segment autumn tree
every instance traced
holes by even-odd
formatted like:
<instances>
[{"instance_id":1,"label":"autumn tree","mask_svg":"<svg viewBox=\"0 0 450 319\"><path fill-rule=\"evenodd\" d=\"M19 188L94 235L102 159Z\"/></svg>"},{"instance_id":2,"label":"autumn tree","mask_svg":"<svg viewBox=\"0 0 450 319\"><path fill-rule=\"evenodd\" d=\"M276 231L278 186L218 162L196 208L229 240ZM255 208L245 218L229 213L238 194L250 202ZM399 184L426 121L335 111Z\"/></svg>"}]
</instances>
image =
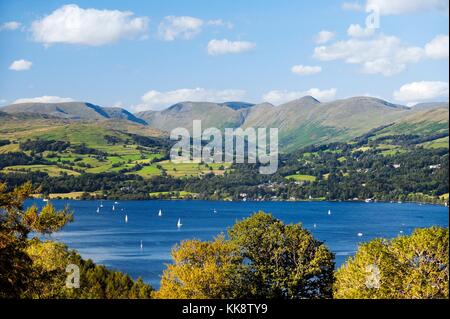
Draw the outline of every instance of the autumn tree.
<instances>
[{"instance_id":1,"label":"autumn tree","mask_svg":"<svg viewBox=\"0 0 450 319\"><path fill-rule=\"evenodd\" d=\"M191 240L185 241L175 247L172 251L173 264L168 265L162 276L161 289L154 294L154 298L167 299L228 299L240 297L240 291L241 287L242 259L237 248L228 241L225 240L224 236L220 236L213 241L209 242L204 242L196 240Z\"/></svg>"},{"instance_id":2,"label":"autumn tree","mask_svg":"<svg viewBox=\"0 0 450 319\"><path fill-rule=\"evenodd\" d=\"M377 239L361 245L355 256L350 258L336 273L336 281L334 287L334 298L357 299L424 299L449 298L449 269L448 265L449 253L449 230L445 228L432 227L427 229L416 229L411 236L401 236L391 240Z\"/></svg>"},{"instance_id":3,"label":"autumn tree","mask_svg":"<svg viewBox=\"0 0 450 319\"><path fill-rule=\"evenodd\" d=\"M310 233L299 225L286 225L270 215L260 212L245 220L239 222L228 231L228 240L222 235L212 242L186 241L172 251L173 264L168 265L163 275L160 290L154 294L156 298L176 299L181 298L302 298L331 298L334 265L332 253L326 248L324 244L314 239Z\"/></svg>"},{"instance_id":4,"label":"autumn tree","mask_svg":"<svg viewBox=\"0 0 450 319\"><path fill-rule=\"evenodd\" d=\"M151 298L152 288L140 279L135 281L127 275L116 271L112 271L103 266L96 265L92 261L82 259L80 255L74 251L67 248L64 244L51 241L42 241L37 237L28 240L29 233L47 235L57 231L73 219L67 209L57 212L49 202L40 212L35 205L24 211L23 203L33 192L33 188L29 183L9 191L5 184L0 184L0 298L105 298L109 299L130 298ZM66 288L66 267L70 264L78 266L80 270L80 288L74 289Z\"/></svg>"}]
</instances>

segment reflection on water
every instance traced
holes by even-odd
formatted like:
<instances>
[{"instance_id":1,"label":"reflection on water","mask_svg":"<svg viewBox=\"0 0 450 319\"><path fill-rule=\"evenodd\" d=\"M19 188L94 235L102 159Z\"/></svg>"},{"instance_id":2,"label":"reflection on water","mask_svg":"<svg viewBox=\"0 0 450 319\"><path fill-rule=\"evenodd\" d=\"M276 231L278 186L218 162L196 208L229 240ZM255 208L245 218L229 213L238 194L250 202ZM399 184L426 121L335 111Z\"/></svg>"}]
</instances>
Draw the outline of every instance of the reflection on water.
<instances>
[{"instance_id":1,"label":"reflection on water","mask_svg":"<svg viewBox=\"0 0 450 319\"><path fill-rule=\"evenodd\" d=\"M67 204L74 212L75 221L67 226L60 232L52 235L53 239L64 242L71 248L78 250L81 255L103 265L126 272L135 278L140 277L155 287L159 286L160 277L166 263L170 263L170 253L173 246L183 240L188 239L210 240L239 220L244 218L259 210L269 212L286 223L301 223L313 233L315 237L325 242L336 255L336 262L338 266L355 253L359 243L378 237L392 238L402 234L410 234L414 228L438 225L448 227L448 209L442 206L407 204L374 203L286 202L238 202L178 201L126 201L117 203L113 212L114 201L103 201L104 207L97 213L100 202L92 201L52 201L56 208L61 209ZM47 203L36 201L27 201L27 206L36 203L40 207ZM177 229L178 218L182 220L183 227ZM128 223L125 222L125 213L128 217ZM164 214L158 216L160 208ZM327 214L330 209L332 214Z\"/></svg>"}]
</instances>

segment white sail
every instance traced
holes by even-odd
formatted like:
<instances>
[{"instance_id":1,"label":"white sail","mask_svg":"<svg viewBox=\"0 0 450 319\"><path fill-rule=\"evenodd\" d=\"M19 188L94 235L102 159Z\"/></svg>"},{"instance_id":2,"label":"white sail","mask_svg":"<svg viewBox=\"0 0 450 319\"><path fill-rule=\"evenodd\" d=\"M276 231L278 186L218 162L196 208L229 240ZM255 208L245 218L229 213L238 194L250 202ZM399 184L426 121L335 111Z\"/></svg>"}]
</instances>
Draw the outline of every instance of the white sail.
<instances>
[{"instance_id":1,"label":"white sail","mask_svg":"<svg viewBox=\"0 0 450 319\"><path fill-rule=\"evenodd\" d=\"M331 210L328 210L328 215L331 215Z\"/></svg>"},{"instance_id":2,"label":"white sail","mask_svg":"<svg viewBox=\"0 0 450 319\"><path fill-rule=\"evenodd\" d=\"M141 239L140 245L141 251L143 248L143 243Z\"/></svg>"},{"instance_id":3,"label":"white sail","mask_svg":"<svg viewBox=\"0 0 450 319\"><path fill-rule=\"evenodd\" d=\"M160 218L162 215L162 211L160 208L158 215Z\"/></svg>"},{"instance_id":4,"label":"white sail","mask_svg":"<svg viewBox=\"0 0 450 319\"><path fill-rule=\"evenodd\" d=\"M112 209L114 212L115 210L115 206L113 204Z\"/></svg>"},{"instance_id":5,"label":"white sail","mask_svg":"<svg viewBox=\"0 0 450 319\"><path fill-rule=\"evenodd\" d=\"M98 214L100 212L100 208L98 206L97 211Z\"/></svg>"},{"instance_id":6,"label":"white sail","mask_svg":"<svg viewBox=\"0 0 450 319\"><path fill-rule=\"evenodd\" d=\"M128 223L128 217L129 216L125 215L125 223Z\"/></svg>"},{"instance_id":7,"label":"white sail","mask_svg":"<svg viewBox=\"0 0 450 319\"><path fill-rule=\"evenodd\" d=\"M181 228L182 226L181 219L178 219L177 226L177 228Z\"/></svg>"}]
</instances>

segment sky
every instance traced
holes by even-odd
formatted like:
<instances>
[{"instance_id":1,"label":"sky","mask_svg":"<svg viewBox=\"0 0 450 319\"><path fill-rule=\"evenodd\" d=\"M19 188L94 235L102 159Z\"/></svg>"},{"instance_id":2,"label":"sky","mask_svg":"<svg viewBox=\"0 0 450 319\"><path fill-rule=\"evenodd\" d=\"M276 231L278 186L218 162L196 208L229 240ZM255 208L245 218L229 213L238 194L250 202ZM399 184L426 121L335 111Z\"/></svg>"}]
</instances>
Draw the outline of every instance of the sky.
<instances>
[{"instance_id":1,"label":"sky","mask_svg":"<svg viewBox=\"0 0 450 319\"><path fill-rule=\"evenodd\" d=\"M96 0L67 2L56 0L41 1L25 0L10 1L0 0L0 105L32 101L45 102L84 101L107 107L122 107L131 111L160 110L182 101L245 101L254 103L269 102L276 105L310 94L322 102L354 96L373 96L404 105L433 101L447 101L449 94L449 71L448 0L325 0L305 1L283 0L230 0L104 1Z\"/></svg>"}]
</instances>

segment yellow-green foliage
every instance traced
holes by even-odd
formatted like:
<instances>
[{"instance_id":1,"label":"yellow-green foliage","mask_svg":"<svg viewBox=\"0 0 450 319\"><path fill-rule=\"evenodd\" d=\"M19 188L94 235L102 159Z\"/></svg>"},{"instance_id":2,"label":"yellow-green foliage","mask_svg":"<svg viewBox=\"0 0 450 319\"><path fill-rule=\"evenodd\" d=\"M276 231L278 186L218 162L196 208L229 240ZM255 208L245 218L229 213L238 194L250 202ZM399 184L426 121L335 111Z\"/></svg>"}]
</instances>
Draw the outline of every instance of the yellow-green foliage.
<instances>
[{"instance_id":1,"label":"yellow-green foliage","mask_svg":"<svg viewBox=\"0 0 450 319\"><path fill-rule=\"evenodd\" d=\"M348 299L414 299L449 298L449 290L448 286L449 272L448 264L449 252L449 234L448 229L433 227L428 229L418 229L410 236L401 236L391 241L377 239L360 246L356 255L348 260L336 273L336 281L334 287L334 297ZM375 280L377 284L367 284Z\"/></svg>"},{"instance_id":2,"label":"yellow-green foliage","mask_svg":"<svg viewBox=\"0 0 450 319\"><path fill-rule=\"evenodd\" d=\"M55 210L52 204L48 203L45 207L44 206L39 214L37 207L35 206L30 207L25 213L23 217L23 224L29 227L29 229L38 233L45 234L50 234L57 231L63 227L64 225L73 220L73 216L67 212L67 209L59 212Z\"/></svg>"},{"instance_id":3,"label":"yellow-green foliage","mask_svg":"<svg viewBox=\"0 0 450 319\"><path fill-rule=\"evenodd\" d=\"M8 191L6 184L0 183L0 298L109 298L113 299L122 298L150 298L152 289L140 280L134 281L127 275L96 265L91 260L83 260L76 252L69 250L65 245L50 241L43 242L36 238L28 239L30 232L48 234L59 230L68 222L72 220L72 215L65 210L56 211L50 203L40 211L34 206L25 211L23 209L23 202L33 194L33 186L29 183ZM66 288L66 267L72 263L80 268L80 288L74 289Z\"/></svg>"},{"instance_id":4,"label":"yellow-green foliage","mask_svg":"<svg viewBox=\"0 0 450 319\"><path fill-rule=\"evenodd\" d=\"M310 233L299 225L285 225L280 221L267 214L260 212L247 219L240 222L230 229L228 241L221 236L212 242L186 241L172 251L173 263L167 267L162 278L160 290L155 293L154 297L167 299L188 298L214 299L221 298L285 298L289 299L304 298L331 298L334 262L333 255L324 244L314 239Z\"/></svg>"},{"instance_id":5,"label":"yellow-green foliage","mask_svg":"<svg viewBox=\"0 0 450 319\"><path fill-rule=\"evenodd\" d=\"M239 297L235 293L244 288L239 285L238 275L242 259L239 254L237 249L229 242L225 240L223 236L220 236L212 242L203 242L196 240L182 242L180 245L175 247L172 252L173 264L169 265L164 272L161 282L161 289L154 294L154 297L162 299L213 299L230 298Z\"/></svg>"}]
</instances>

